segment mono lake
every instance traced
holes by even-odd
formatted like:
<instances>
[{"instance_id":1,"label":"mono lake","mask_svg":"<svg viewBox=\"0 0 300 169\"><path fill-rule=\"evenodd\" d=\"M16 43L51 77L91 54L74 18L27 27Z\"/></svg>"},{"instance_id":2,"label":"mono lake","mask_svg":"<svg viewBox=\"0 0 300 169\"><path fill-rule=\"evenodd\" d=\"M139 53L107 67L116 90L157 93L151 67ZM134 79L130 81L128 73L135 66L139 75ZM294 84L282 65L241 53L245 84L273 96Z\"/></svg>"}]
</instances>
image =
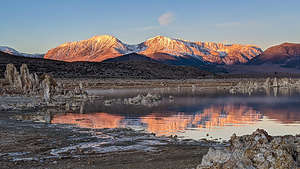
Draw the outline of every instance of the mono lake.
<instances>
[{"instance_id":1,"label":"mono lake","mask_svg":"<svg viewBox=\"0 0 300 169\"><path fill-rule=\"evenodd\" d=\"M234 133L238 135L250 134L258 128L267 130L270 135L293 135L300 134L300 96L299 91L288 89L273 89L269 91L262 90L251 93L230 94L227 90L214 88L155 88L151 89L122 89L100 90L90 90L87 92L99 95L103 98L84 105L81 113L74 113L68 112L61 114L54 114L51 118L51 123L58 124L72 124L84 128L130 128L160 135L176 135L181 138L202 139L200 138L226 140ZM128 98L134 98L139 95L145 96L149 93L160 98L152 99L132 104L128 104Z\"/></svg>"}]
</instances>

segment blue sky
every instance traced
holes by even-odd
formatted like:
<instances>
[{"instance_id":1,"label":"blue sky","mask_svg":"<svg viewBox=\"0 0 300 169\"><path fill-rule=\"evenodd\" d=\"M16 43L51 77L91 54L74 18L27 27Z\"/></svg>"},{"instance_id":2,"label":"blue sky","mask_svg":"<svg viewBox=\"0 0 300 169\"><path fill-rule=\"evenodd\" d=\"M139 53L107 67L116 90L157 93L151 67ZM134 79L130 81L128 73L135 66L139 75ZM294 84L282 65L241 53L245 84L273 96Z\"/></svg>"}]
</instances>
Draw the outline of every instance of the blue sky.
<instances>
[{"instance_id":1,"label":"blue sky","mask_svg":"<svg viewBox=\"0 0 300 169\"><path fill-rule=\"evenodd\" d=\"M294 0L184 0L0 0L1 7L0 14L1 19L0 26L0 46L10 46L22 52L35 53L44 53L48 50L66 42L87 39L95 35L110 34L115 36L125 43L132 44L142 42L149 38L157 35L161 35L195 41L207 41L227 43L256 44L264 49L272 45L279 44L285 42L300 42L300 0Z\"/></svg>"}]
</instances>

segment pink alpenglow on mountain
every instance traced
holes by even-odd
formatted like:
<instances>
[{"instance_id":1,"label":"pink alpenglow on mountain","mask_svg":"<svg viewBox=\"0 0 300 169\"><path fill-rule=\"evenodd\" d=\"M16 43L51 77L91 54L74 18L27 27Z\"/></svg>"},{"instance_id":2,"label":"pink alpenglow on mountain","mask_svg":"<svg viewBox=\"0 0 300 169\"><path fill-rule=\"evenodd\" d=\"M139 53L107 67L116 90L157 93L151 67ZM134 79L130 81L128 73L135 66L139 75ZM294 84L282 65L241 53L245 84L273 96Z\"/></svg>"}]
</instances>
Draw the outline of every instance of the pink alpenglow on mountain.
<instances>
[{"instance_id":1,"label":"pink alpenglow on mountain","mask_svg":"<svg viewBox=\"0 0 300 169\"><path fill-rule=\"evenodd\" d=\"M134 53L142 54L159 61L174 60L174 61L182 59L189 60L197 60L203 62L221 64L234 64L245 63L247 62L256 56L262 53L261 49L252 45L241 45L239 44L227 45L219 43L205 42L192 42L184 40L170 38L162 36L157 36L139 44L135 45L129 45L122 42L118 39L109 35L105 35L101 36L96 36L89 39L76 42L71 42L63 44L53 49L49 50L45 56L45 58L50 59L66 61L70 62L77 61L85 61L100 62L107 59L117 57L125 54Z\"/></svg>"},{"instance_id":2,"label":"pink alpenglow on mountain","mask_svg":"<svg viewBox=\"0 0 300 169\"><path fill-rule=\"evenodd\" d=\"M292 43L284 43L279 45L273 46L265 50L261 55L256 58L258 61L265 62L283 63L287 61L298 59L300 59L300 44Z\"/></svg>"}]
</instances>

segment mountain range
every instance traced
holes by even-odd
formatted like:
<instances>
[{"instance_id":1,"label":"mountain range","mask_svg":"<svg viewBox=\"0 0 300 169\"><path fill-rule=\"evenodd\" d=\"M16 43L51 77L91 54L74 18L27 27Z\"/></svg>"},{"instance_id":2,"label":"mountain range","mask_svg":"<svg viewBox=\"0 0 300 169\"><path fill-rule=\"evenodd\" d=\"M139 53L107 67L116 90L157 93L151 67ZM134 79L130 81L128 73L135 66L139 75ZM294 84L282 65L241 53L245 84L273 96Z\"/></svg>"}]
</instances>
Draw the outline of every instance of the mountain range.
<instances>
[{"instance_id":1,"label":"mountain range","mask_svg":"<svg viewBox=\"0 0 300 169\"><path fill-rule=\"evenodd\" d=\"M0 47L0 51L16 56L44 58L46 60L53 60L69 62L97 62L115 64L127 64L131 62L147 63L153 63L157 65L160 64L197 67L198 69L215 73L248 74L255 74L276 72L300 74L300 44L292 43L285 43L268 48L264 51L255 45L244 45L236 44L228 45L219 43L205 42L193 42L185 40L169 38L162 36L157 36L135 45L129 45L110 35L103 35L101 36L95 36L89 39L80 41L66 43L59 46L48 51L45 56L21 53L9 47Z\"/></svg>"},{"instance_id":2,"label":"mountain range","mask_svg":"<svg viewBox=\"0 0 300 169\"><path fill-rule=\"evenodd\" d=\"M227 45L219 43L205 42L193 42L185 40L169 38L162 36L157 36L135 45L129 45L110 35L104 35L100 36L95 36L89 39L76 42L71 42L63 44L55 48L50 50L46 53L45 58L49 59L60 60L71 62L76 61L87 61L100 62L111 58L115 58L126 54L135 53L144 55L154 60L166 63L169 63L177 65L191 65L216 64L224 64L228 65L246 63L253 58L262 53L262 51L259 47L252 45L243 45L237 44Z\"/></svg>"},{"instance_id":3,"label":"mountain range","mask_svg":"<svg viewBox=\"0 0 300 169\"><path fill-rule=\"evenodd\" d=\"M4 46L0 46L0 51L13 55L20 56L28 57L37 58L43 58L44 56L44 54L31 54L18 52L18 51L10 47Z\"/></svg>"},{"instance_id":4,"label":"mountain range","mask_svg":"<svg viewBox=\"0 0 300 169\"><path fill-rule=\"evenodd\" d=\"M282 66L283 67L291 67L300 68L300 44L290 43L284 43L279 45L273 46L267 49L261 54L251 60L252 61L248 63L250 64L278 64Z\"/></svg>"}]
</instances>

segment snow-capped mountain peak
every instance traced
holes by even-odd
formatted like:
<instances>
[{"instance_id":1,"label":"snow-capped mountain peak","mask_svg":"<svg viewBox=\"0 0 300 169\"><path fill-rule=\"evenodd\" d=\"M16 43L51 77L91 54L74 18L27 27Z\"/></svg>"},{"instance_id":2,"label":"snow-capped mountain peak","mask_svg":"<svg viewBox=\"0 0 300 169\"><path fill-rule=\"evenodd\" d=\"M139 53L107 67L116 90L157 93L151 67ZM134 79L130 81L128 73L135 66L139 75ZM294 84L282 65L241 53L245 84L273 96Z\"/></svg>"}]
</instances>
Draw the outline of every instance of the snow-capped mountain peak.
<instances>
[{"instance_id":1,"label":"snow-capped mountain peak","mask_svg":"<svg viewBox=\"0 0 300 169\"><path fill-rule=\"evenodd\" d=\"M94 37L90 38L90 40L103 41L119 41L117 38L111 35L98 35L96 36L92 36Z\"/></svg>"},{"instance_id":2,"label":"snow-capped mountain peak","mask_svg":"<svg viewBox=\"0 0 300 169\"><path fill-rule=\"evenodd\" d=\"M0 51L14 55L18 55L20 53L14 49L7 46L0 46Z\"/></svg>"},{"instance_id":3,"label":"snow-capped mountain peak","mask_svg":"<svg viewBox=\"0 0 300 169\"><path fill-rule=\"evenodd\" d=\"M12 54L10 55L22 56L26 57L39 58L43 58L44 54L30 54L18 52L18 51L10 47L6 46L0 46L0 51L4 52L5 53Z\"/></svg>"},{"instance_id":4,"label":"snow-capped mountain peak","mask_svg":"<svg viewBox=\"0 0 300 169\"><path fill-rule=\"evenodd\" d=\"M175 39L168 37L160 35L153 37L146 40L147 41L151 41L155 40L162 41L171 41Z\"/></svg>"}]
</instances>

